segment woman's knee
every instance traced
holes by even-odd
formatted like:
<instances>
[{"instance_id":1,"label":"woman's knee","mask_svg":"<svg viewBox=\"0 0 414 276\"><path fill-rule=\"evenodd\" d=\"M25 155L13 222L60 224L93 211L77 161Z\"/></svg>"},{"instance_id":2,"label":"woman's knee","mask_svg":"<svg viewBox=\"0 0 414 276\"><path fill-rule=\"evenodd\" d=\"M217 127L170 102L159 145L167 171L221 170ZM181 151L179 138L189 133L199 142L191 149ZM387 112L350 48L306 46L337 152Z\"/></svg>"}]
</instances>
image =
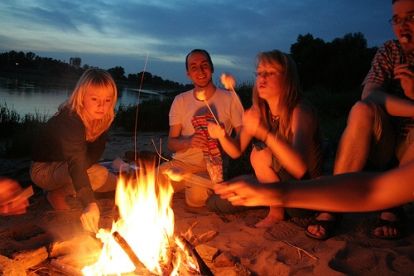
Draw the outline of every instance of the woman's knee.
<instances>
[{"instance_id":1,"label":"woman's knee","mask_svg":"<svg viewBox=\"0 0 414 276\"><path fill-rule=\"evenodd\" d=\"M261 150L258 150L254 148L253 149L250 155L250 161L252 166L255 170L264 167L270 168L272 165L272 157L273 159L272 153L269 148L265 148Z\"/></svg>"}]
</instances>

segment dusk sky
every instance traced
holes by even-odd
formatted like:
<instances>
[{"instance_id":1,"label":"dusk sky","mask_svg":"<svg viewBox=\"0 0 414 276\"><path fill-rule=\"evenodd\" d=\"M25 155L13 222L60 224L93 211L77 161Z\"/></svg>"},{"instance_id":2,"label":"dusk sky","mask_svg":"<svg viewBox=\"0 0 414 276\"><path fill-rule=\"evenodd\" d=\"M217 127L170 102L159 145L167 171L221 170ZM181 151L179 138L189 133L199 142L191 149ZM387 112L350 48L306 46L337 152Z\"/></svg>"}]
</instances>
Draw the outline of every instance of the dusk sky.
<instances>
[{"instance_id":1,"label":"dusk sky","mask_svg":"<svg viewBox=\"0 0 414 276\"><path fill-rule=\"evenodd\" d=\"M142 71L148 55L147 71L164 78L183 83L189 83L185 73L184 59L187 53L193 48L203 48L210 52L216 68L214 78L217 83L222 72L231 72L239 82L252 81L256 54L261 51L276 49L289 52L291 45L297 41L298 35L310 34L327 42L346 34L359 32L363 33L368 42L369 47L381 45L385 41L394 37L388 20L391 16L391 0L250 0L74 0L0 0L0 52L6 52L12 50L28 52L34 52L37 56L48 57L68 62L70 57L80 57L83 64L107 69L117 66L122 66L128 74Z\"/></svg>"}]
</instances>

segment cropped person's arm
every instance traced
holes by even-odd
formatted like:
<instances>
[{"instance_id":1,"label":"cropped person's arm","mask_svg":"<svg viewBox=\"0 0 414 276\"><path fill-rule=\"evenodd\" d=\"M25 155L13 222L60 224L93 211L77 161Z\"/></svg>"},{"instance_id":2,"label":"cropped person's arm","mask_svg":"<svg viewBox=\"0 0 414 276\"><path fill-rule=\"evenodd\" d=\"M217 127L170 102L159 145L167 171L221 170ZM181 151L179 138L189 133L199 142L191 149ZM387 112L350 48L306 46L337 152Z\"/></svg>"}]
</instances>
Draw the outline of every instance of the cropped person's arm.
<instances>
[{"instance_id":1,"label":"cropped person's arm","mask_svg":"<svg viewBox=\"0 0 414 276\"><path fill-rule=\"evenodd\" d=\"M279 183L272 185L268 185L259 184L256 179L250 176L244 176L230 180L221 184L216 184L214 188L216 193L227 199L235 205L256 206L267 205L300 208L338 212L364 212L385 209L411 202L414 200L414 161L405 165L383 173L350 173L339 175L322 177L305 181L294 181Z\"/></svg>"}]
</instances>

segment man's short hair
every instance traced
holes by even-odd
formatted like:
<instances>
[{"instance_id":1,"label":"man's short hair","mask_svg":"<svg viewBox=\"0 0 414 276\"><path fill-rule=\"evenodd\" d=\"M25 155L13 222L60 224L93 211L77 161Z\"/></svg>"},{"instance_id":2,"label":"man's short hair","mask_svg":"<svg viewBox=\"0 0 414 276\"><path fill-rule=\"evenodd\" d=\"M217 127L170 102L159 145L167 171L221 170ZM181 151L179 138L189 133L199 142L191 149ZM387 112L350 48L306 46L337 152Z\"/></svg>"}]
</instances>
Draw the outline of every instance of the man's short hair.
<instances>
[{"instance_id":1,"label":"man's short hair","mask_svg":"<svg viewBox=\"0 0 414 276\"><path fill-rule=\"evenodd\" d=\"M204 55L207 59L211 68L211 71L214 72L214 68L210 54L205 50L203 49L193 49L192 51L188 53L185 60L186 69L188 72L188 59L191 54L196 53L200 53Z\"/></svg>"}]
</instances>

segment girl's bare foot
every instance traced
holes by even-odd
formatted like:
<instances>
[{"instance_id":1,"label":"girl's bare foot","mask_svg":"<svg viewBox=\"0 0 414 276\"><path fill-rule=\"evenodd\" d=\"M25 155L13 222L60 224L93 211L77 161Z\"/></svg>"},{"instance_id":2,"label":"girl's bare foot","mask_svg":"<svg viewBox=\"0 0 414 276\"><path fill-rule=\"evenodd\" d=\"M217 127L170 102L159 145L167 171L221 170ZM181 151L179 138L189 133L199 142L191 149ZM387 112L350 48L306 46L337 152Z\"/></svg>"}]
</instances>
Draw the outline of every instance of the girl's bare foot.
<instances>
[{"instance_id":1,"label":"girl's bare foot","mask_svg":"<svg viewBox=\"0 0 414 276\"><path fill-rule=\"evenodd\" d=\"M68 210L70 209L70 207L66 201L66 196L68 196L69 195L65 188L60 188L55 190L47 192L47 199L53 208L54 209L59 211Z\"/></svg>"},{"instance_id":2,"label":"girl's bare foot","mask_svg":"<svg viewBox=\"0 0 414 276\"><path fill-rule=\"evenodd\" d=\"M255 226L257 228L269 228L273 226L276 222L283 221L284 219L284 210L285 209L281 208L270 207L269 214L262 220L258 222Z\"/></svg>"}]
</instances>

